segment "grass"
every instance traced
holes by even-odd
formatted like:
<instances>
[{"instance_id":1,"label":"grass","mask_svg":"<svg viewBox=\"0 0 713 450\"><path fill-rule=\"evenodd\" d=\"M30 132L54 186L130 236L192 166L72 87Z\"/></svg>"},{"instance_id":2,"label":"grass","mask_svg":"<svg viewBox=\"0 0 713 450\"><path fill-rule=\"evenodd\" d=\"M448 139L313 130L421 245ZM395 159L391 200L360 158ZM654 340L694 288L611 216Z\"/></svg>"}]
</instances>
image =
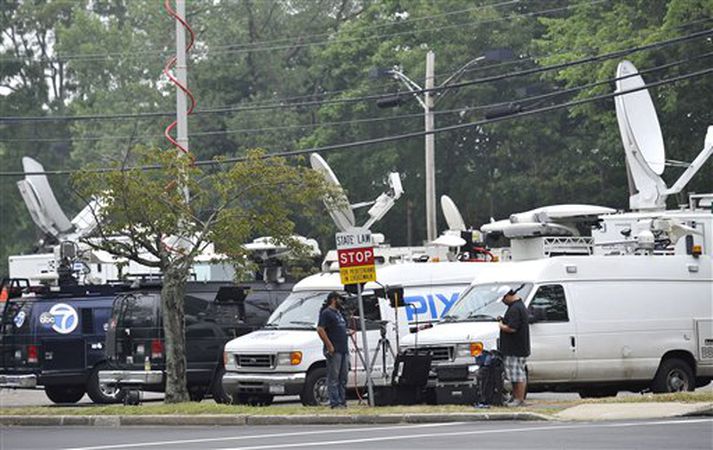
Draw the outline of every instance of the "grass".
<instances>
[{"instance_id":1,"label":"grass","mask_svg":"<svg viewBox=\"0 0 713 450\"><path fill-rule=\"evenodd\" d=\"M400 414L481 413L513 411L507 408L492 408L480 410L467 405L425 405L380 407L370 408L365 405L355 405L343 410L333 410L327 407L305 407L298 405L275 405L268 407L255 407L240 405L221 405L206 401L201 403L192 402L175 404L153 403L145 403L140 406L109 405L105 406L73 406L12 407L0 409L0 415L173 415L204 415L208 414L229 415L355 415ZM649 394L638 396L616 397L571 401L534 401L528 408L517 408L516 412L530 412L552 414L572 406L595 403L678 402L713 402L713 391L705 391L670 394Z\"/></svg>"}]
</instances>

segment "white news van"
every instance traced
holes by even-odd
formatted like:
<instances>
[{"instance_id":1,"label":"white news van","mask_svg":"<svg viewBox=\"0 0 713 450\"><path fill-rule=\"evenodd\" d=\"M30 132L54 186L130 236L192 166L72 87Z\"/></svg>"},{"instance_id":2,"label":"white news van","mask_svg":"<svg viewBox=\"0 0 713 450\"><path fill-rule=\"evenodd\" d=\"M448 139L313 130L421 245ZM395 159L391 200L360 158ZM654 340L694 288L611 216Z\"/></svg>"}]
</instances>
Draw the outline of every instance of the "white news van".
<instances>
[{"instance_id":1,"label":"white news van","mask_svg":"<svg viewBox=\"0 0 713 450\"><path fill-rule=\"evenodd\" d=\"M665 167L664 143L653 103L634 65L624 60L617 68L616 112L625 153L630 185L630 206L633 212L601 215L592 232L592 251L590 256L569 256L504 263L484 267L471 286L439 324L418 334L418 342L410 336L402 340L406 348L431 347L434 355L444 355L436 364L473 364L475 355L482 351L496 349L499 331L496 319L507 310L500 300L508 289L523 286L520 295L536 320L530 326L532 354L527 363L529 383L533 389L574 390L585 396L611 396L619 390L649 388L655 392L692 390L709 382L713 376L713 194L690 195L688 204L676 210L665 210L668 196L681 192L687 183L713 153L713 126L708 128L704 148L672 186L668 188L661 176ZM514 250L537 248L546 232L569 236L577 230L565 222L580 214L577 208L545 207L482 226L481 231L498 231L515 238L511 243ZM454 350L469 344L473 355L464 358Z\"/></svg>"},{"instance_id":2,"label":"white news van","mask_svg":"<svg viewBox=\"0 0 713 450\"><path fill-rule=\"evenodd\" d=\"M641 390L649 387L655 392L691 390L708 382L713 376L713 270L709 253L697 257L690 255L647 255L563 257L488 265L476 276L476 280L439 324L414 336L407 336L401 341L404 348L432 349L435 364L474 364L474 357L479 351L496 349L499 332L496 317L504 315L506 307L500 300L507 290L525 284L519 294L536 319L530 326L532 353L527 363L530 390L578 391L583 396L615 395L618 390ZM465 347L474 349L472 355L457 351Z\"/></svg>"},{"instance_id":3,"label":"white news van","mask_svg":"<svg viewBox=\"0 0 713 450\"><path fill-rule=\"evenodd\" d=\"M338 272L314 274L297 283L290 294L270 317L265 328L230 341L225 346L225 373L222 385L236 403L269 404L275 395L298 395L306 406L327 403L325 359L323 355L323 345L316 331L319 313L328 292L343 289ZM399 285L403 287L405 300L414 306L398 308L401 339L408 333L408 327L445 314L461 292L469 285L476 273L491 264L451 262L433 263L403 263L377 267L377 279L382 286ZM382 287L375 283L367 283L364 292L364 301L367 324L370 362L378 350L372 373L375 385L390 383L393 358L391 351L396 352L398 347L394 310L385 298L376 298L373 291ZM350 341L351 365L348 387L352 389L364 387L366 381L365 371L356 350L362 346L361 334L357 333ZM356 314L356 296L350 296L345 303L346 315ZM391 349L378 345L382 330L382 324ZM358 328L358 320L349 319L350 328Z\"/></svg>"}]
</instances>

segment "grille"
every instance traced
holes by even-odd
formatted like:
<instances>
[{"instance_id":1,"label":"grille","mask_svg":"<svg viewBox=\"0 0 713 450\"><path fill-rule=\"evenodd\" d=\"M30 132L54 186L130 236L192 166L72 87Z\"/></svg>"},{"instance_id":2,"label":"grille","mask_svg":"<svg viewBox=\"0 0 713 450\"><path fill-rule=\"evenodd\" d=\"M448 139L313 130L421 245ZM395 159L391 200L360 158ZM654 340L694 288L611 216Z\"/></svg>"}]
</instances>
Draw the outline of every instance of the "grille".
<instances>
[{"instance_id":1,"label":"grille","mask_svg":"<svg viewBox=\"0 0 713 450\"><path fill-rule=\"evenodd\" d=\"M713 359L713 346L704 346L702 347L701 348L701 359Z\"/></svg>"},{"instance_id":2,"label":"grille","mask_svg":"<svg viewBox=\"0 0 713 450\"><path fill-rule=\"evenodd\" d=\"M432 357L432 362L443 361L452 361L453 359L454 347L444 346L442 347L419 347L418 350L419 353L426 352L431 353ZM411 354L416 353L416 349L411 348L406 350L406 354Z\"/></svg>"},{"instance_id":3,"label":"grille","mask_svg":"<svg viewBox=\"0 0 713 450\"><path fill-rule=\"evenodd\" d=\"M236 360L236 364L240 367L270 368L274 367L275 359L275 355L265 354L240 354L235 356Z\"/></svg>"}]
</instances>

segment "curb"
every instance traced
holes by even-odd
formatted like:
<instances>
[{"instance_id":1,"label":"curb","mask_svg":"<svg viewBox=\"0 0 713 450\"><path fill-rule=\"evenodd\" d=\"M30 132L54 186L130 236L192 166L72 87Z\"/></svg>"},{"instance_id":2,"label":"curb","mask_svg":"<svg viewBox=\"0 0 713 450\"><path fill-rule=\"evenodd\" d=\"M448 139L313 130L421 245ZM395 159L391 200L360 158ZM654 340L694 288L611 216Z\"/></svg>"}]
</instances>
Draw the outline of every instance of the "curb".
<instances>
[{"instance_id":1,"label":"curb","mask_svg":"<svg viewBox=\"0 0 713 450\"><path fill-rule=\"evenodd\" d=\"M85 416L62 415L58 416L36 415L10 415L0 416L0 426L88 426L109 427L132 426L230 426L253 425L301 425L362 424L436 423L490 421L544 421L553 420L552 417L542 414L525 412L503 413L462 413L440 414L397 414L375 415L207 415L125 415L109 416L105 415Z\"/></svg>"}]
</instances>

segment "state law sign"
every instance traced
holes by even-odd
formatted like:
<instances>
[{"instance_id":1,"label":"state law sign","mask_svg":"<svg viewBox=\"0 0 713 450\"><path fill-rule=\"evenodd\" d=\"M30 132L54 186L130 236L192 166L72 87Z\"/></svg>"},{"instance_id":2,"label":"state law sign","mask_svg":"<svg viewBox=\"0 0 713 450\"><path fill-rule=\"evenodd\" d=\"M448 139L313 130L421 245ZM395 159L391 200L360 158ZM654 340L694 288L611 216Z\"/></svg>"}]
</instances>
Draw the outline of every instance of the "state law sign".
<instances>
[{"instance_id":1,"label":"state law sign","mask_svg":"<svg viewBox=\"0 0 713 450\"><path fill-rule=\"evenodd\" d=\"M336 240L341 283L345 285L376 281L376 276L372 238L370 231L359 228L352 228L345 232L336 233Z\"/></svg>"}]
</instances>

